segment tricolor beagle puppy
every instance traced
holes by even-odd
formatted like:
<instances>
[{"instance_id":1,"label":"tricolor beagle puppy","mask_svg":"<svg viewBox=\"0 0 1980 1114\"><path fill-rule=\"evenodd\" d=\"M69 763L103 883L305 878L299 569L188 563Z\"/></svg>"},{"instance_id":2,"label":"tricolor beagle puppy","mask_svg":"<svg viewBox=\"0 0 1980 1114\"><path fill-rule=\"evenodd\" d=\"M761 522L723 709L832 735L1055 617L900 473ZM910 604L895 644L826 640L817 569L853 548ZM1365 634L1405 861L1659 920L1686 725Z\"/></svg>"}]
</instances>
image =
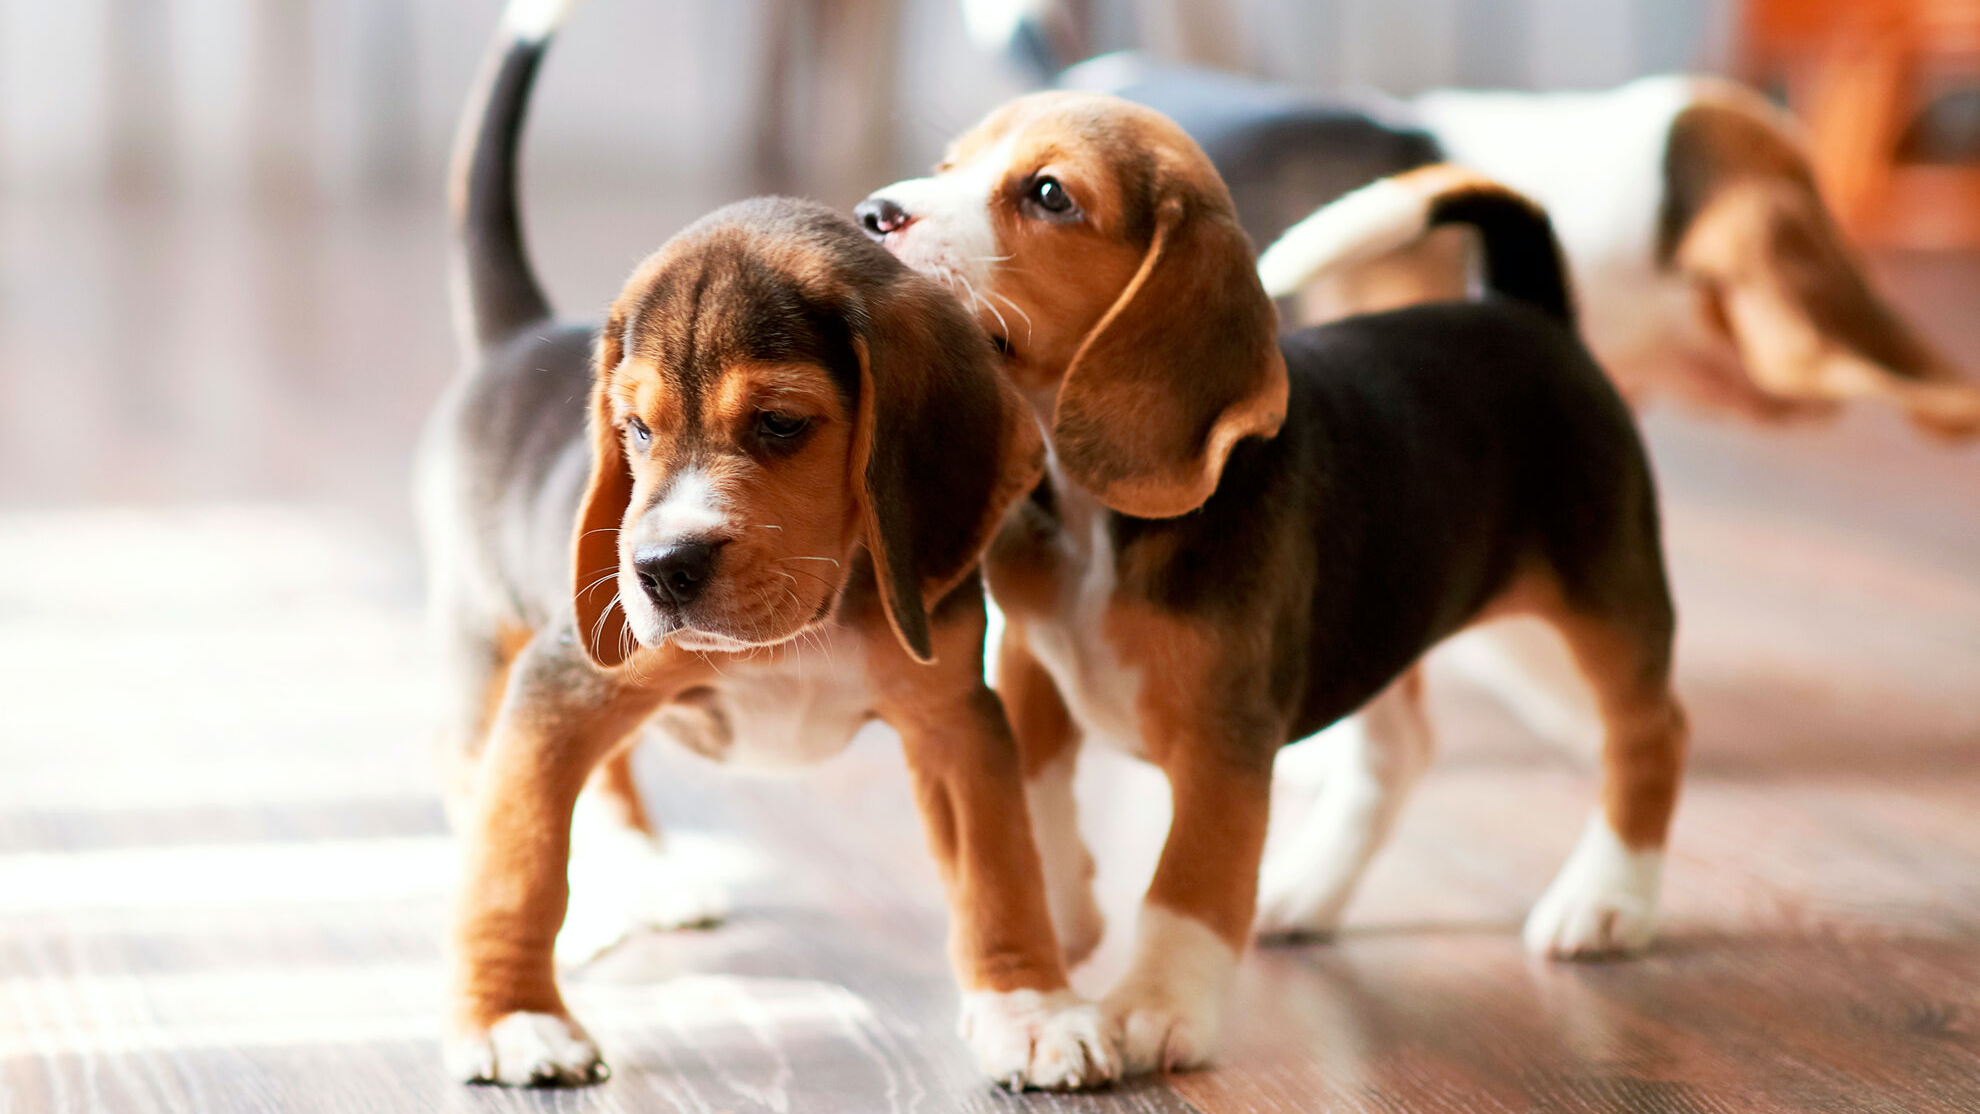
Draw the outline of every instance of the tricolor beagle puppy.
<instances>
[{"instance_id":1,"label":"tricolor beagle puppy","mask_svg":"<svg viewBox=\"0 0 1980 1114\"><path fill-rule=\"evenodd\" d=\"M624 766L624 751L646 723L715 759L740 764L805 763L836 753L875 716L897 728L953 911L952 960L964 994L963 1032L984 1071L1010 1086L1075 1087L1109 1079L1116 1063L1095 1009L1068 990L1028 826L1017 751L999 703L982 678L985 608L975 567L997 524L1040 476L1040 438L1026 405L999 373L988 338L946 290L902 265L842 216L815 204L774 198L731 205L688 227L637 268L602 326L556 324L523 249L514 194L514 161L525 101L559 6L512 5L464 127L453 179L459 326L469 365L430 421L419 484L434 606L451 667L446 743L457 767L449 803L467 850L451 941L453 1029L446 1060L459 1078L516 1084L582 1082L604 1076L600 1053L561 1000L551 950L566 912L573 814L582 790L597 796L624 844L652 846L654 834ZM633 890L662 880L622 873L606 883Z\"/></svg>"},{"instance_id":2,"label":"tricolor beagle puppy","mask_svg":"<svg viewBox=\"0 0 1980 1114\"><path fill-rule=\"evenodd\" d=\"M1280 892L1292 924L1345 897L1429 753L1415 664L1438 641L1492 616L1531 613L1558 628L1598 696L1606 728L1602 797L1577 850L1528 920L1528 943L1557 957L1633 951L1648 943L1684 750L1685 721L1670 689L1673 621L1650 470L1628 409L1575 336L1561 261L1544 216L1527 201L1458 171L1429 170L1413 180L1435 222L1465 222L1483 233L1490 297L1359 317L1281 337L1228 192L1200 148L1161 114L1112 97L1047 92L1015 100L954 143L934 176L883 188L857 209L869 232L909 264L971 295L1048 434L1047 481L1008 519L985 564L992 591L1007 617L998 682L1018 738L1059 938L1077 960L1100 932L1070 797L1074 756L1085 739L1099 739L1160 765L1173 789L1173 822L1139 917L1136 959L1102 1006L1129 1071L1200 1064L1214 1050L1227 981L1252 929L1274 753L1360 708L1369 726L1338 789L1349 801L1303 838L1322 850Z\"/></svg>"},{"instance_id":3,"label":"tricolor beagle puppy","mask_svg":"<svg viewBox=\"0 0 1980 1114\"><path fill-rule=\"evenodd\" d=\"M1078 64L1058 76L1062 87L1119 94L1170 115L1202 145L1232 188L1241 221L1258 245L1271 245L1260 260L1268 293L1298 299L1305 322L1464 294L1469 252L1458 230L1319 275L1318 238L1299 221L1314 209L1377 178L1436 162L1461 163L1521 191L1548 211L1570 265L1583 337L1633 405L1664 398L1759 421L1827 414L1848 399L1882 399L1930 432L1953 437L1980 435L1980 391L1920 338L1874 290L1821 199L1794 121L1754 92L1724 80L1689 76L1651 76L1608 91L1529 93L1440 90L1406 101L1334 99L1230 74L1115 53Z\"/></svg>"}]
</instances>

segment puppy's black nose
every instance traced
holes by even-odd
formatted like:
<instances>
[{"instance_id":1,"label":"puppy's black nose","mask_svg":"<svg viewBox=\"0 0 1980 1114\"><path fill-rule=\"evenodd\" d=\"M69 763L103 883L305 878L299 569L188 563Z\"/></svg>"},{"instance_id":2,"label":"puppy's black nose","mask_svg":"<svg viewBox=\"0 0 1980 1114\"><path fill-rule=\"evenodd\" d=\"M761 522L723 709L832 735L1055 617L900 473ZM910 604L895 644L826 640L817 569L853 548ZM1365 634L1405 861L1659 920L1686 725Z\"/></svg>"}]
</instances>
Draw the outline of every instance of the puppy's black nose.
<instances>
[{"instance_id":1,"label":"puppy's black nose","mask_svg":"<svg viewBox=\"0 0 1980 1114\"><path fill-rule=\"evenodd\" d=\"M888 198L870 197L855 207L854 215L868 235L877 240L889 233L905 227L911 220L910 215L899 205Z\"/></svg>"},{"instance_id":2,"label":"puppy's black nose","mask_svg":"<svg viewBox=\"0 0 1980 1114\"><path fill-rule=\"evenodd\" d=\"M699 597L711 580L720 544L695 541L648 549L636 555L635 566L639 579L653 600L662 606L685 607Z\"/></svg>"}]
</instances>

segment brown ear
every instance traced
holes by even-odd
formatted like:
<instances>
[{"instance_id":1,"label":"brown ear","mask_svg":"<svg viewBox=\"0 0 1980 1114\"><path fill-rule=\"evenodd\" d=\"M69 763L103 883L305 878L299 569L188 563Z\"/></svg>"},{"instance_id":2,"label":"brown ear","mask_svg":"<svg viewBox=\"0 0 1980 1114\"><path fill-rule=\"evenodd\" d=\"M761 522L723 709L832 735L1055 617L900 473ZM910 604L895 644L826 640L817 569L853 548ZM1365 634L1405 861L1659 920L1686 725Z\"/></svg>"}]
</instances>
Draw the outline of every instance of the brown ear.
<instances>
[{"instance_id":1,"label":"brown ear","mask_svg":"<svg viewBox=\"0 0 1980 1114\"><path fill-rule=\"evenodd\" d=\"M1250 243L1227 209L1173 194L1159 202L1151 244L1138 272L1074 355L1059 391L1052 428L1053 450L1068 474L1114 511L1142 517L1171 517L1197 508L1214 492L1229 452L1243 437L1275 435L1283 419L1288 389L1284 362L1276 343L1277 315L1257 276Z\"/></svg>"},{"instance_id":2,"label":"brown ear","mask_svg":"<svg viewBox=\"0 0 1980 1114\"><path fill-rule=\"evenodd\" d=\"M574 526L573 595L576 634L588 657L601 668L614 668L625 660L634 644L619 597L617 574L619 566L619 533L631 496L633 481L619 429L613 424L608 389L611 374L622 360L623 318L615 309L600 334L596 351L589 420L593 449L592 473Z\"/></svg>"},{"instance_id":3,"label":"brown ear","mask_svg":"<svg viewBox=\"0 0 1980 1114\"><path fill-rule=\"evenodd\" d=\"M988 338L949 294L921 276L908 276L868 303L866 318L852 338L860 366L859 407L853 466L864 532L885 610L899 640L918 661L933 661L928 611L976 566L1011 504L1033 489L1043 470L1043 441L1027 404L997 369Z\"/></svg>"}]
</instances>

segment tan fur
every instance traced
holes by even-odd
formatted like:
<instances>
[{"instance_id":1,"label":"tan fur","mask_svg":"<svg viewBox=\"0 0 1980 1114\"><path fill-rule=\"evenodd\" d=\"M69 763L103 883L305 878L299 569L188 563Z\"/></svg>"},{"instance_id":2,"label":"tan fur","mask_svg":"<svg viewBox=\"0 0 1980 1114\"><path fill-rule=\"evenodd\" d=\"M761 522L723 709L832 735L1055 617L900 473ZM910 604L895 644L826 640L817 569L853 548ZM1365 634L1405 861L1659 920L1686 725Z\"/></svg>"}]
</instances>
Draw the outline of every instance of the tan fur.
<instances>
[{"instance_id":1,"label":"tan fur","mask_svg":"<svg viewBox=\"0 0 1980 1114\"><path fill-rule=\"evenodd\" d=\"M1430 302L1461 299L1467 295L1469 260L1475 248L1475 234L1463 225L1437 228L1413 244L1375 260L1339 268L1308 284L1297 296L1297 321L1304 323L1321 323L1352 315L1377 312Z\"/></svg>"},{"instance_id":2,"label":"tan fur","mask_svg":"<svg viewBox=\"0 0 1980 1114\"><path fill-rule=\"evenodd\" d=\"M1591 686L1603 727L1601 799L1610 827L1631 851L1662 848L1676 802L1687 749L1689 725L1672 691L1668 651L1647 642L1641 632L1656 625L1633 615L1595 615L1571 605L1552 572L1536 564L1528 567L1473 621L1473 626L1512 616L1532 616L1550 624L1561 637L1584 680Z\"/></svg>"},{"instance_id":3,"label":"tan fur","mask_svg":"<svg viewBox=\"0 0 1980 1114\"><path fill-rule=\"evenodd\" d=\"M626 828L655 837L658 832L639 793L632 767L633 746L627 745L618 749L594 770L590 785L611 810L615 821Z\"/></svg>"},{"instance_id":4,"label":"tan fur","mask_svg":"<svg viewBox=\"0 0 1980 1114\"><path fill-rule=\"evenodd\" d=\"M1018 747L996 696L983 681L981 650L985 619L980 597L964 615L942 627L936 650L944 666L935 680L895 643L873 645L869 652L869 668L879 690L878 713L899 730L930 844L950 894L952 911L951 957L964 990L1060 989L1065 985L1064 968L1040 884L1039 858L1028 823L1011 821L1026 815Z\"/></svg>"},{"instance_id":5,"label":"tan fur","mask_svg":"<svg viewBox=\"0 0 1980 1114\"><path fill-rule=\"evenodd\" d=\"M1161 115L1104 97L1044 92L1014 101L957 142L942 167L962 166L1010 144L1002 174L1006 187L992 195L990 215L1002 255L1024 262L995 267L995 294L982 318L997 317L1009 343L1008 369L1022 390L1056 395L1048 429L1062 463L1114 509L1155 518L1185 512L1209 497L1232 445L1246 436L1271 435L1282 421L1287 390L1283 362L1272 339L1274 318L1260 297L1250 244L1236 222L1227 189L1192 140ZM1024 216L1016 193L1024 181L1040 175L1058 178L1087 217L1078 223L1048 225ZM1166 365L1130 359L1160 345L1170 359ZM1187 302L1192 310L1189 326L1177 328L1172 309ZM1184 378L1150 373L1163 366L1190 373Z\"/></svg>"},{"instance_id":6,"label":"tan fur","mask_svg":"<svg viewBox=\"0 0 1980 1114\"><path fill-rule=\"evenodd\" d=\"M1173 812L1170 831L1145 900L1205 924L1235 951L1243 951L1250 934L1269 811L1272 761L1286 726L1260 720L1258 709L1271 707L1262 679L1268 675L1263 639L1248 639L1243 632L1207 628L1143 604L1118 602L1107 615L1107 636L1140 677L1139 716L1149 760L1162 768L1170 784Z\"/></svg>"},{"instance_id":7,"label":"tan fur","mask_svg":"<svg viewBox=\"0 0 1980 1114\"><path fill-rule=\"evenodd\" d=\"M1028 781L1078 743L1078 731L1063 700L1043 666L1026 650L1022 630L1008 627L999 649L998 691L1006 707L1008 719L1018 743L1025 777Z\"/></svg>"}]
</instances>

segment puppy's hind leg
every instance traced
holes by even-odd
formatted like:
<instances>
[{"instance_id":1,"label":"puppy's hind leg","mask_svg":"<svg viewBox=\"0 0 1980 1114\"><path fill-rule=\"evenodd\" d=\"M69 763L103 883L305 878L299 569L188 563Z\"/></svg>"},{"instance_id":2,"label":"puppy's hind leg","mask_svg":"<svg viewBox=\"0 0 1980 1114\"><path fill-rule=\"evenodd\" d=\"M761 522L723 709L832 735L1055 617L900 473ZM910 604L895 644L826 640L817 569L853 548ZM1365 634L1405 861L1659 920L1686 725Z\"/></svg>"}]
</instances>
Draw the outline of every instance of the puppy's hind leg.
<instances>
[{"instance_id":1,"label":"puppy's hind leg","mask_svg":"<svg viewBox=\"0 0 1980 1114\"><path fill-rule=\"evenodd\" d=\"M999 649L999 688L1018 746L1023 768L1027 807L1041 858L1050 917L1068 969L1079 966L1097 948L1105 932L1105 920L1092 890L1096 864L1079 831L1074 781L1081 740L1061 695L1047 672L1023 644L1022 629L1007 628Z\"/></svg>"},{"instance_id":2,"label":"puppy's hind leg","mask_svg":"<svg viewBox=\"0 0 1980 1114\"><path fill-rule=\"evenodd\" d=\"M634 739L598 766L577 802L573 818L569 907L556 941L556 961L566 966L582 965L640 931L711 927L726 917L729 907L725 890L678 849L668 847L638 791L630 762L637 745Z\"/></svg>"},{"instance_id":3,"label":"puppy's hind leg","mask_svg":"<svg viewBox=\"0 0 1980 1114\"><path fill-rule=\"evenodd\" d=\"M1387 838L1406 798L1431 760L1435 742L1424 707L1421 667L1412 667L1360 711L1352 730L1304 745L1328 747L1320 794L1283 842L1273 847L1262 869L1256 929L1260 935L1275 938L1331 935L1368 864Z\"/></svg>"},{"instance_id":4,"label":"puppy's hind leg","mask_svg":"<svg viewBox=\"0 0 1980 1114\"><path fill-rule=\"evenodd\" d=\"M1604 728L1601 806L1589 820L1572 855L1527 918L1523 937L1529 951L1557 958L1593 958L1638 952L1647 947L1655 930L1665 842L1679 787L1687 739L1685 718L1670 688L1671 615L1660 589L1645 605L1598 615L1564 608L1551 616L1596 693Z\"/></svg>"},{"instance_id":5,"label":"puppy's hind leg","mask_svg":"<svg viewBox=\"0 0 1980 1114\"><path fill-rule=\"evenodd\" d=\"M446 624L440 656L443 681L438 712L437 756L442 776L442 799L451 825L459 831L465 822L480 756L504 696L512 660L528 638L527 630L488 631L473 623L453 622L443 614L438 620Z\"/></svg>"}]
</instances>

